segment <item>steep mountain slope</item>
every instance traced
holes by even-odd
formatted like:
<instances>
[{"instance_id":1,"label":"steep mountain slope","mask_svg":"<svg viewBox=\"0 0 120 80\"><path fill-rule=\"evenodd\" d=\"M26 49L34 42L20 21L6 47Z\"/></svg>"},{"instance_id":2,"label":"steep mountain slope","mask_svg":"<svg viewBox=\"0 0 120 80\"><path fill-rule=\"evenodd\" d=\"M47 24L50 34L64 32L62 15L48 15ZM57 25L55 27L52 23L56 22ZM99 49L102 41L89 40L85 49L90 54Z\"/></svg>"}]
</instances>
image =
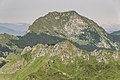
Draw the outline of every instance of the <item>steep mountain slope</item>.
<instances>
[{"instance_id":1,"label":"steep mountain slope","mask_svg":"<svg viewBox=\"0 0 120 80\"><path fill-rule=\"evenodd\" d=\"M37 19L29 28L27 32L29 33L33 32L38 34L43 33L50 35L61 37L72 41L73 42L78 44L80 48L88 50L93 50L97 48L100 49L100 48L111 49L115 49L117 48L115 44L109 39L107 33L99 26L93 21L89 19L78 14L77 12L73 11L69 11L67 12L51 12L44 16Z\"/></svg>"},{"instance_id":2,"label":"steep mountain slope","mask_svg":"<svg viewBox=\"0 0 120 80\"><path fill-rule=\"evenodd\" d=\"M110 34L110 36L111 40L117 44L118 46L118 50L120 50L120 37L119 32L115 33Z\"/></svg>"},{"instance_id":3,"label":"steep mountain slope","mask_svg":"<svg viewBox=\"0 0 120 80\"><path fill-rule=\"evenodd\" d=\"M119 51L120 49L120 31L115 31L109 34L109 35L112 41L116 43L118 46Z\"/></svg>"},{"instance_id":4,"label":"steep mountain slope","mask_svg":"<svg viewBox=\"0 0 120 80\"><path fill-rule=\"evenodd\" d=\"M66 12L52 12L38 19L29 27L28 32L28 33L23 36L18 36L20 37L13 36L6 34L1 34L0 37L0 54L5 54L1 56L0 57L0 80L119 80L120 78L120 51L114 49L119 49L119 48L117 44L119 44L115 41L113 36L109 35L100 27L93 21L85 17L81 16L77 13L74 11L70 11ZM91 50L91 52L89 51L85 51L87 50Z\"/></svg>"},{"instance_id":5,"label":"steep mountain slope","mask_svg":"<svg viewBox=\"0 0 120 80\"><path fill-rule=\"evenodd\" d=\"M21 55L22 56L18 55L15 59L12 60L8 59L9 61L9 63L8 63L0 69L0 78L3 80L44 80L77 80L75 79L79 80L79 79L83 80L87 79L85 80L111 80L115 79L116 80L120 79L120 75L119 62L120 59L119 58L120 56L118 51L109 51L105 50L90 52L92 53L76 48L71 42L67 41L63 41L53 46L38 44L31 48L30 47L26 47L23 51Z\"/></svg>"},{"instance_id":6,"label":"steep mountain slope","mask_svg":"<svg viewBox=\"0 0 120 80\"><path fill-rule=\"evenodd\" d=\"M18 40L19 38L18 37L7 34L0 34L0 57L4 57L10 53L17 53L15 54L19 53L20 48L18 48L18 46L14 44L11 40Z\"/></svg>"},{"instance_id":7,"label":"steep mountain slope","mask_svg":"<svg viewBox=\"0 0 120 80\"><path fill-rule=\"evenodd\" d=\"M55 44L64 40L66 39L62 38L61 38L57 36L54 36L42 33L38 35L39 34L33 33L29 33L25 35L21 37L20 36L18 40L10 40L19 47L21 48L25 48L27 46L31 46L32 47L37 44L41 43L42 44L55 45Z\"/></svg>"}]
</instances>

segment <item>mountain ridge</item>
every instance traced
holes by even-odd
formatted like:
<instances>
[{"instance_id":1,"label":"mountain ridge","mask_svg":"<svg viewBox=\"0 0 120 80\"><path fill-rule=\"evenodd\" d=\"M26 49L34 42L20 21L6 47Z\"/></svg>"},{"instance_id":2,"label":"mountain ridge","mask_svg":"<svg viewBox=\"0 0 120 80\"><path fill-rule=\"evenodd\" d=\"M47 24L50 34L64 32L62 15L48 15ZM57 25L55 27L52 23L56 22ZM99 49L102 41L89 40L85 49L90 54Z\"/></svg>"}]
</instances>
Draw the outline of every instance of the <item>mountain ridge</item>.
<instances>
[{"instance_id":1,"label":"mountain ridge","mask_svg":"<svg viewBox=\"0 0 120 80\"><path fill-rule=\"evenodd\" d=\"M120 78L116 72L120 71L118 67L116 66L115 66L119 60L120 54L119 56L119 51L112 51L106 50L90 52L85 51L81 49L75 47L71 42L66 40L67 41L60 42L55 45L50 46L41 44L38 44L31 48L30 47L26 47L24 50L24 54L18 55L14 55L15 58L11 59L7 58L9 61L9 63L8 63L0 69L1 72L6 76L2 77L1 73L0 75L1 79L4 80L8 79L15 80L31 80L36 79L41 80L45 79L44 80L50 79L48 80L54 80L52 79L58 80L62 79L63 80L70 79L72 80L77 79L81 79L96 80L99 78L101 79L101 75L105 80L108 80L112 78L110 77L106 77L108 76L112 73L110 72L115 72L112 76L114 79L118 79ZM106 69L108 70L106 75ZM18 64L20 65L15 65ZM113 69L114 66L114 71ZM96 77L97 75L98 77ZM115 53L117 54L114 54Z\"/></svg>"},{"instance_id":2,"label":"mountain ridge","mask_svg":"<svg viewBox=\"0 0 120 80\"><path fill-rule=\"evenodd\" d=\"M23 23L0 23L0 33L4 34L5 33L17 36L21 36L25 35L27 30L29 26L29 24Z\"/></svg>"},{"instance_id":3,"label":"mountain ridge","mask_svg":"<svg viewBox=\"0 0 120 80\"><path fill-rule=\"evenodd\" d=\"M116 35L120 36L120 29L119 31L115 31L110 34L112 35Z\"/></svg>"},{"instance_id":4,"label":"mountain ridge","mask_svg":"<svg viewBox=\"0 0 120 80\"><path fill-rule=\"evenodd\" d=\"M30 32L34 32L38 34L41 33L45 33L51 35L58 36L64 38L65 38L74 42L76 42L81 45L85 45L84 46L88 45L92 47L105 48L110 49L114 47L115 49L115 46L113 42L108 38L108 34L105 31L105 30L92 20L89 19L80 15L75 11L62 12L58 12L54 11L56 12L51 12L44 16L39 18L33 22L33 23L29 28L27 32L29 33ZM91 48L89 47L88 47L89 49ZM94 46L93 44L94 42Z\"/></svg>"},{"instance_id":5,"label":"mountain ridge","mask_svg":"<svg viewBox=\"0 0 120 80\"><path fill-rule=\"evenodd\" d=\"M46 15L35 20L33 24L29 26L28 32L23 36L12 36L8 34L0 34L0 44L2 45L0 48L0 52L2 52L5 56L4 58L0 56L0 79L3 80L119 80L120 78L120 53L120 45L118 49L119 41L116 41L117 36L113 36L109 34L102 28L93 21L83 16L80 16L77 12L73 11L68 11L66 12L51 12ZM8 50L9 49L14 51L9 52L6 52L6 46ZM5 51L3 53L2 51L4 47ZM115 39L113 38L116 37Z\"/></svg>"}]
</instances>

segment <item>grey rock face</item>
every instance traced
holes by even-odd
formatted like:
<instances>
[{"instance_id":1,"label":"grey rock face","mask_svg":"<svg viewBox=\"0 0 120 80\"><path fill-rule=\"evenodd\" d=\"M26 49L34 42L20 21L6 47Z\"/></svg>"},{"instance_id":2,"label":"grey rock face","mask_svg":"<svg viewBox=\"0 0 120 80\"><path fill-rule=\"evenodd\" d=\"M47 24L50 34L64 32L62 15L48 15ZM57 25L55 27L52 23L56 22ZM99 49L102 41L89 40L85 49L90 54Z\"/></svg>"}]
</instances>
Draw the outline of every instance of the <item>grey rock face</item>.
<instances>
[{"instance_id":1,"label":"grey rock face","mask_svg":"<svg viewBox=\"0 0 120 80\"><path fill-rule=\"evenodd\" d=\"M103 28L102 28L93 21L89 19L78 14L77 12L73 11L69 11L67 12L51 12L44 16L39 18L29 27L28 32L34 32L39 34L42 33L46 33L46 34L58 36L69 40L73 42L78 44L80 47L81 49L81 46L86 47L88 49L94 48L92 49L98 48L113 49L117 49L116 46L116 44L114 43L109 39L107 34Z\"/></svg>"}]
</instances>

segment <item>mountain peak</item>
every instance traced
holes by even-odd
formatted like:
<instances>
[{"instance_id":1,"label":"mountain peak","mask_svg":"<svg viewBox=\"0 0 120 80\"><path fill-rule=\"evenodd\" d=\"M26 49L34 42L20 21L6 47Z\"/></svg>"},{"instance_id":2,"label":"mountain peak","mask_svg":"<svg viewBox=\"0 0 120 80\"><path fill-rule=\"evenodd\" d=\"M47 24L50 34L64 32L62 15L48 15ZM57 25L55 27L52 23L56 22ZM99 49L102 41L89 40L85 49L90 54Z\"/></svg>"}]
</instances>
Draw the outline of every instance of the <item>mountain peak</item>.
<instances>
[{"instance_id":1,"label":"mountain peak","mask_svg":"<svg viewBox=\"0 0 120 80\"><path fill-rule=\"evenodd\" d=\"M34 32L38 34L43 33L55 36L61 37L69 40L73 42L77 43L81 46L84 46L89 48L87 49L91 49L91 44L93 48L97 48L95 47L101 48L105 48L109 49L112 48L113 44L113 42L112 42L107 38L107 34L103 28L102 28L96 23L92 20L80 15L75 11L60 12L54 11L49 13L43 17L38 18L29 28L28 31L30 32ZM90 47L88 47L89 45Z\"/></svg>"},{"instance_id":2,"label":"mountain peak","mask_svg":"<svg viewBox=\"0 0 120 80\"><path fill-rule=\"evenodd\" d=\"M62 12L55 11L47 13L50 14L62 14L73 13L71 14L75 13L73 14L78 14L76 11L72 10L68 11Z\"/></svg>"}]
</instances>

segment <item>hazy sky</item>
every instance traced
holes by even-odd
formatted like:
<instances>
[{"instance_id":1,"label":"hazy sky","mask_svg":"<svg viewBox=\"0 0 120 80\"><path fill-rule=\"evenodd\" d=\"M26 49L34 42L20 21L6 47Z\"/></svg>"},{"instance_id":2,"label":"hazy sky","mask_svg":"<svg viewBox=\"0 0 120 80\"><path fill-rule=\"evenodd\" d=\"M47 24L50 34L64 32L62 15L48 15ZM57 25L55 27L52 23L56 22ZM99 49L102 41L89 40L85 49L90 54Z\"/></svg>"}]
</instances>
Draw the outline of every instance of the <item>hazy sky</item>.
<instances>
[{"instance_id":1,"label":"hazy sky","mask_svg":"<svg viewBox=\"0 0 120 80\"><path fill-rule=\"evenodd\" d=\"M22 22L32 24L33 21L39 17L44 15L48 13L48 12L57 11L63 11L74 10L78 12L79 14L87 17L95 21L99 24L120 24L120 0L0 0L0 23L7 23L5 22L14 23L20 23Z\"/></svg>"}]
</instances>

